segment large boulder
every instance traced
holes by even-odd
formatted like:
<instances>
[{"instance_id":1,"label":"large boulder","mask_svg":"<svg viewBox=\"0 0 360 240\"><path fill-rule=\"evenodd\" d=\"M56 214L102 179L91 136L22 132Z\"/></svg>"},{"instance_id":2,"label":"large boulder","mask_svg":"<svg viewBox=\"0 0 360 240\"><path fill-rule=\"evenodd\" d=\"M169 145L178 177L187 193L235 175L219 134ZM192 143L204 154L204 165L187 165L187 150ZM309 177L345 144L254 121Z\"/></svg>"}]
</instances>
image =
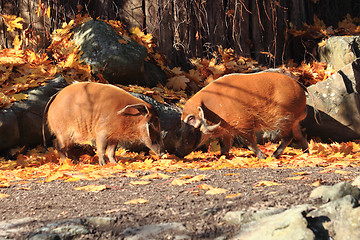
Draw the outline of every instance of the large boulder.
<instances>
[{"instance_id":1,"label":"large boulder","mask_svg":"<svg viewBox=\"0 0 360 240\"><path fill-rule=\"evenodd\" d=\"M319 137L325 141L347 141L360 138L360 98L359 94L360 90L360 59L357 59L351 63L347 65L324 81L318 83L308 87L307 106L308 104L308 115L302 124L306 129L308 135ZM319 124L315 121L314 114L315 113L314 108L318 111L317 118L319 120Z\"/></svg>"},{"instance_id":2,"label":"large boulder","mask_svg":"<svg viewBox=\"0 0 360 240\"><path fill-rule=\"evenodd\" d=\"M46 86L38 87L38 88L27 91L28 99L14 103L10 109L6 110L1 110L0 115L0 151L19 145L34 146L42 143L43 138L42 133L42 126L43 112L46 105L51 96L68 84L66 82L62 77L57 77L49 82ZM48 130L46 134L48 138L49 136Z\"/></svg>"},{"instance_id":3,"label":"large boulder","mask_svg":"<svg viewBox=\"0 0 360 240\"><path fill-rule=\"evenodd\" d=\"M102 20L92 20L81 25L74 29L74 40L79 46L83 54L81 58L90 65L94 74L101 73L110 83L117 83L125 85L131 84L142 85L152 87L156 86L159 82L164 83L166 76L159 67L154 64L144 61L148 53L146 48L140 44L128 38L124 39L121 35L117 34L113 28Z\"/></svg>"},{"instance_id":4,"label":"large boulder","mask_svg":"<svg viewBox=\"0 0 360 240\"><path fill-rule=\"evenodd\" d=\"M360 57L360 36L333 36L326 40L325 45L318 48L318 52L321 62L326 62L327 64L332 66L335 70L339 70L349 63L353 62L356 58Z\"/></svg>"}]
</instances>

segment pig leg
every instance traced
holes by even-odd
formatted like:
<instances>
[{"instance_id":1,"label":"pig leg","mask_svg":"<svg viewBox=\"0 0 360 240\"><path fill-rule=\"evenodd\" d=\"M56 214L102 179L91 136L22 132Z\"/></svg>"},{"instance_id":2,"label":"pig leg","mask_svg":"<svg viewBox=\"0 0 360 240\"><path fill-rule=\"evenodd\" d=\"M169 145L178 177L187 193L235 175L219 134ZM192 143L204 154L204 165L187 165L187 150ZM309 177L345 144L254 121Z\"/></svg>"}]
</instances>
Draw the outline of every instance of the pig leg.
<instances>
[{"instance_id":1,"label":"pig leg","mask_svg":"<svg viewBox=\"0 0 360 240\"><path fill-rule=\"evenodd\" d=\"M274 153L273 154L272 156L276 158L277 158L282 154L285 149L290 143L291 142L293 137L292 138L292 134L288 135L290 136L284 137L281 139L281 143Z\"/></svg>"},{"instance_id":2,"label":"pig leg","mask_svg":"<svg viewBox=\"0 0 360 240\"><path fill-rule=\"evenodd\" d=\"M105 136L102 134L97 134L96 139L97 155L98 153L99 159L99 163L101 166L105 164L105 157L107 142Z\"/></svg>"},{"instance_id":3,"label":"pig leg","mask_svg":"<svg viewBox=\"0 0 360 240\"><path fill-rule=\"evenodd\" d=\"M258 148L256 140L256 137L254 132L251 133L249 133L246 137L242 137L244 138L244 143L250 150L254 152L259 159L265 159L265 156L262 151Z\"/></svg>"},{"instance_id":4,"label":"pig leg","mask_svg":"<svg viewBox=\"0 0 360 240\"><path fill-rule=\"evenodd\" d=\"M308 143L304 135L301 130L301 128L299 122L296 122L293 127L292 130L294 138L297 142L299 142L303 151L308 153L309 152L309 148Z\"/></svg>"},{"instance_id":5,"label":"pig leg","mask_svg":"<svg viewBox=\"0 0 360 240\"><path fill-rule=\"evenodd\" d=\"M60 157L60 161L63 162L66 158L66 144L65 144L63 139L59 137L57 137L56 140L56 148Z\"/></svg>"},{"instance_id":6,"label":"pig leg","mask_svg":"<svg viewBox=\"0 0 360 240\"><path fill-rule=\"evenodd\" d=\"M109 142L106 150L107 151L107 155L109 159L110 163L116 163L115 158L115 153L117 145L117 142Z\"/></svg>"},{"instance_id":7,"label":"pig leg","mask_svg":"<svg viewBox=\"0 0 360 240\"><path fill-rule=\"evenodd\" d=\"M221 155L228 155L229 152L232 146L233 142L233 136L230 135L226 135L221 137L219 143L220 143L221 151Z\"/></svg>"}]
</instances>

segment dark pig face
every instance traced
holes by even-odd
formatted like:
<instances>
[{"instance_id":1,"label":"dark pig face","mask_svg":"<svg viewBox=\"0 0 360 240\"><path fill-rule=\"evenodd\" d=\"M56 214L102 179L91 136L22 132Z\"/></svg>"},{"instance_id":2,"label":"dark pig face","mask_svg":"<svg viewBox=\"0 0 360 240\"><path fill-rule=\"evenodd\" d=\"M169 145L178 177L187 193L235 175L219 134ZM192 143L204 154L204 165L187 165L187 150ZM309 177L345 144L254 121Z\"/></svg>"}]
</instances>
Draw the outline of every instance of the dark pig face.
<instances>
[{"instance_id":1,"label":"dark pig face","mask_svg":"<svg viewBox=\"0 0 360 240\"><path fill-rule=\"evenodd\" d=\"M197 148L201 144L205 141L212 136L213 132L219 127L221 122L212 126L208 125L204 115L203 109L201 107L197 107L199 112L196 115L192 114L188 114L183 121L180 131L180 138L178 142L175 154L180 157L184 157L185 156Z\"/></svg>"},{"instance_id":2,"label":"dark pig face","mask_svg":"<svg viewBox=\"0 0 360 240\"><path fill-rule=\"evenodd\" d=\"M180 131L180 137L176 145L177 145L176 148L175 155L179 157L183 157L187 155L197 148L201 142L202 134L199 127L195 127L189 123L183 122Z\"/></svg>"}]
</instances>

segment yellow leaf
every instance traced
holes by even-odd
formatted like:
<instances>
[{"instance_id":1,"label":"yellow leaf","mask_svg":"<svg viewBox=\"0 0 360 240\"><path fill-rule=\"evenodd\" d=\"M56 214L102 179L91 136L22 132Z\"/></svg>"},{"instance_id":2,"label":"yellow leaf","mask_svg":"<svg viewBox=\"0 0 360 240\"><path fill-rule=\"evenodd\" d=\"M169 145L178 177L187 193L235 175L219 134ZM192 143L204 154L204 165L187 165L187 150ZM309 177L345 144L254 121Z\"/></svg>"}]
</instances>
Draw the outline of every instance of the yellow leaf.
<instances>
[{"instance_id":1,"label":"yellow leaf","mask_svg":"<svg viewBox=\"0 0 360 240\"><path fill-rule=\"evenodd\" d=\"M46 14L47 12L47 17L50 18L50 9L51 11L50 5L47 9Z\"/></svg>"},{"instance_id":2,"label":"yellow leaf","mask_svg":"<svg viewBox=\"0 0 360 240\"><path fill-rule=\"evenodd\" d=\"M19 39L19 35L16 35L14 39L12 44L14 48L14 49L19 50L21 49L22 42L23 41Z\"/></svg>"},{"instance_id":3,"label":"yellow leaf","mask_svg":"<svg viewBox=\"0 0 360 240\"><path fill-rule=\"evenodd\" d=\"M8 28L7 27L7 31L13 32L16 28L21 29L23 28L23 25L20 23L19 22L24 20L23 18L15 16L16 15L4 15L0 14L3 18L5 24Z\"/></svg>"},{"instance_id":4,"label":"yellow leaf","mask_svg":"<svg viewBox=\"0 0 360 240\"><path fill-rule=\"evenodd\" d=\"M239 196L243 194L241 193L238 193L234 194L230 194L225 196L225 198L234 198Z\"/></svg>"},{"instance_id":5,"label":"yellow leaf","mask_svg":"<svg viewBox=\"0 0 360 240\"><path fill-rule=\"evenodd\" d=\"M178 179L174 179L171 183L172 185L181 186L187 183L186 181Z\"/></svg>"},{"instance_id":6,"label":"yellow leaf","mask_svg":"<svg viewBox=\"0 0 360 240\"><path fill-rule=\"evenodd\" d=\"M108 188L106 185L86 185L88 186L83 186L75 188L73 189L76 190L82 190L90 192L97 192L102 191Z\"/></svg>"},{"instance_id":7,"label":"yellow leaf","mask_svg":"<svg viewBox=\"0 0 360 240\"><path fill-rule=\"evenodd\" d=\"M5 194L0 193L0 198L6 198L10 196L11 195Z\"/></svg>"},{"instance_id":8,"label":"yellow leaf","mask_svg":"<svg viewBox=\"0 0 360 240\"><path fill-rule=\"evenodd\" d=\"M18 187L17 190L27 190L27 191L32 189L29 187Z\"/></svg>"},{"instance_id":9,"label":"yellow leaf","mask_svg":"<svg viewBox=\"0 0 360 240\"><path fill-rule=\"evenodd\" d=\"M300 180L308 178L304 176L296 176L294 177L288 177L285 179L290 180Z\"/></svg>"},{"instance_id":10,"label":"yellow leaf","mask_svg":"<svg viewBox=\"0 0 360 240\"><path fill-rule=\"evenodd\" d=\"M216 195L214 194L223 194L227 192L227 191L226 189L218 188L213 188L209 190L204 194Z\"/></svg>"},{"instance_id":11,"label":"yellow leaf","mask_svg":"<svg viewBox=\"0 0 360 240\"><path fill-rule=\"evenodd\" d=\"M275 182L269 181L259 181L256 185L255 183L255 187L266 186L271 186L282 185L280 184Z\"/></svg>"},{"instance_id":12,"label":"yellow leaf","mask_svg":"<svg viewBox=\"0 0 360 240\"><path fill-rule=\"evenodd\" d=\"M123 175L125 177L137 178L139 176L137 175L139 174L130 172Z\"/></svg>"},{"instance_id":13,"label":"yellow leaf","mask_svg":"<svg viewBox=\"0 0 360 240\"><path fill-rule=\"evenodd\" d=\"M201 184L200 186L199 184L199 189L210 190L215 188L207 184Z\"/></svg>"},{"instance_id":14,"label":"yellow leaf","mask_svg":"<svg viewBox=\"0 0 360 240\"><path fill-rule=\"evenodd\" d=\"M138 199L134 199L126 202L123 204L141 204L148 203L148 200L139 198Z\"/></svg>"},{"instance_id":15,"label":"yellow leaf","mask_svg":"<svg viewBox=\"0 0 360 240\"><path fill-rule=\"evenodd\" d=\"M65 175L61 172L55 172L55 173L47 177L46 176L45 182L51 182L51 181L59 179L63 177Z\"/></svg>"},{"instance_id":16,"label":"yellow leaf","mask_svg":"<svg viewBox=\"0 0 360 240\"><path fill-rule=\"evenodd\" d=\"M171 178L171 176L165 174L159 173L155 173L153 174L152 174L141 177L141 179L162 179Z\"/></svg>"},{"instance_id":17,"label":"yellow leaf","mask_svg":"<svg viewBox=\"0 0 360 240\"><path fill-rule=\"evenodd\" d=\"M169 79L168 78L168 83L166 85L167 88L171 88L175 90L175 91L184 90L186 89L188 81L189 83L190 81L186 76L182 75L178 76L176 76Z\"/></svg>"},{"instance_id":18,"label":"yellow leaf","mask_svg":"<svg viewBox=\"0 0 360 240\"><path fill-rule=\"evenodd\" d=\"M351 173L349 171L339 170L335 170L334 173L346 175Z\"/></svg>"},{"instance_id":19,"label":"yellow leaf","mask_svg":"<svg viewBox=\"0 0 360 240\"><path fill-rule=\"evenodd\" d=\"M207 175L198 175L196 176L191 178L187 180L186 179L186 183L190 183L203 180L206 176Z\"/></svg>"},{"instance_id":20,"label":"yellow leaf","mask_svg":"<svg viewBox=\"0 0 360 240\"><path fill-rule=\"evenodd\" d=\"M311 172L307 172L306 171L302 172L295 172L291 174L300 175L307 175L311 174Z\"/></svg>"},{"instance_id":21,"label":"yellow leaf","mask_svg":"<svg viewBox=\"0 0 360 240\"><path fill-rule=\"evenodd\" d=\"M8 188L10 186L9 183L0 183L0 188Z\"/></svg>"},{"instance_id":22,"label":"yellow leaf","mask_svg":"<svg viewBox=\"0 0 360 240\"><path fill-rule=\"evenodd\" d=\"M17 93L19 94L14 94L12 95L12 99L16 99L14 100L17 101L24 100L28 98L28 95L23 93Z\"/></svg>"},{"instance_id":23,"label":"yellow leaf","mask_svg":"<svg viewBox=\"0 0 360 240\"><path fill-rule=\"evenodd\" d=\"M130 184L135 185L146 185L152 183L149 181L131 181Z\"/></svg>"}]
</instances>

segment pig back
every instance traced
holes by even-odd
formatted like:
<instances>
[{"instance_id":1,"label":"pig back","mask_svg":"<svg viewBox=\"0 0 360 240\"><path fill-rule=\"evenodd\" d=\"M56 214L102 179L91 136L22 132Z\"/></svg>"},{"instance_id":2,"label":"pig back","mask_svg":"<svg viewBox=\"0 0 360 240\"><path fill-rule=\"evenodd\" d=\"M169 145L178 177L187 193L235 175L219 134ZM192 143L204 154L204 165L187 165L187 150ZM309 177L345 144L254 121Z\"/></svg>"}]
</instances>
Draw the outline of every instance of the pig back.
<instances>
[{"instance_id":1,"label":"pig back","mask_svg":"<svg viewBox=\"0 0 360 240\"><path fill-rule=\"evenodd\" d=\"M136 104L141 103L148 104L132 96L120 88L111 85L88 82L71 84L59 92L49 107L48 114L48 122L50 130L57 136L62 136L66 139L70 139L76 141L87 141L95 139L96 133L103 131L109 134L116 134L120 136L127 135L123 133L128 129L130 123L126 123L126 118L118 116L117 112L130 104ZM136 120L132 117L132 121Z\"/></svg>"},{"instance_id":2,"label":"pig back","mask_svg":"<svg viewBox=\"0 0 360 240\"><path fill-rule=\"evenodd\" d=\"M245 129L270 128L278 124L279 119L285 119L292 120L306 117L306 99L304 91L300 85L293 79L283 74L278 73L264 72L265 73L247 74L231 74L221 77L204 88L192 97L186 104L184 108L183 116L197 111L197 107L201 106L204 110L206 120L213 123L223 122L222 126L227 125Z\"/></svg>"}]
</instances>

